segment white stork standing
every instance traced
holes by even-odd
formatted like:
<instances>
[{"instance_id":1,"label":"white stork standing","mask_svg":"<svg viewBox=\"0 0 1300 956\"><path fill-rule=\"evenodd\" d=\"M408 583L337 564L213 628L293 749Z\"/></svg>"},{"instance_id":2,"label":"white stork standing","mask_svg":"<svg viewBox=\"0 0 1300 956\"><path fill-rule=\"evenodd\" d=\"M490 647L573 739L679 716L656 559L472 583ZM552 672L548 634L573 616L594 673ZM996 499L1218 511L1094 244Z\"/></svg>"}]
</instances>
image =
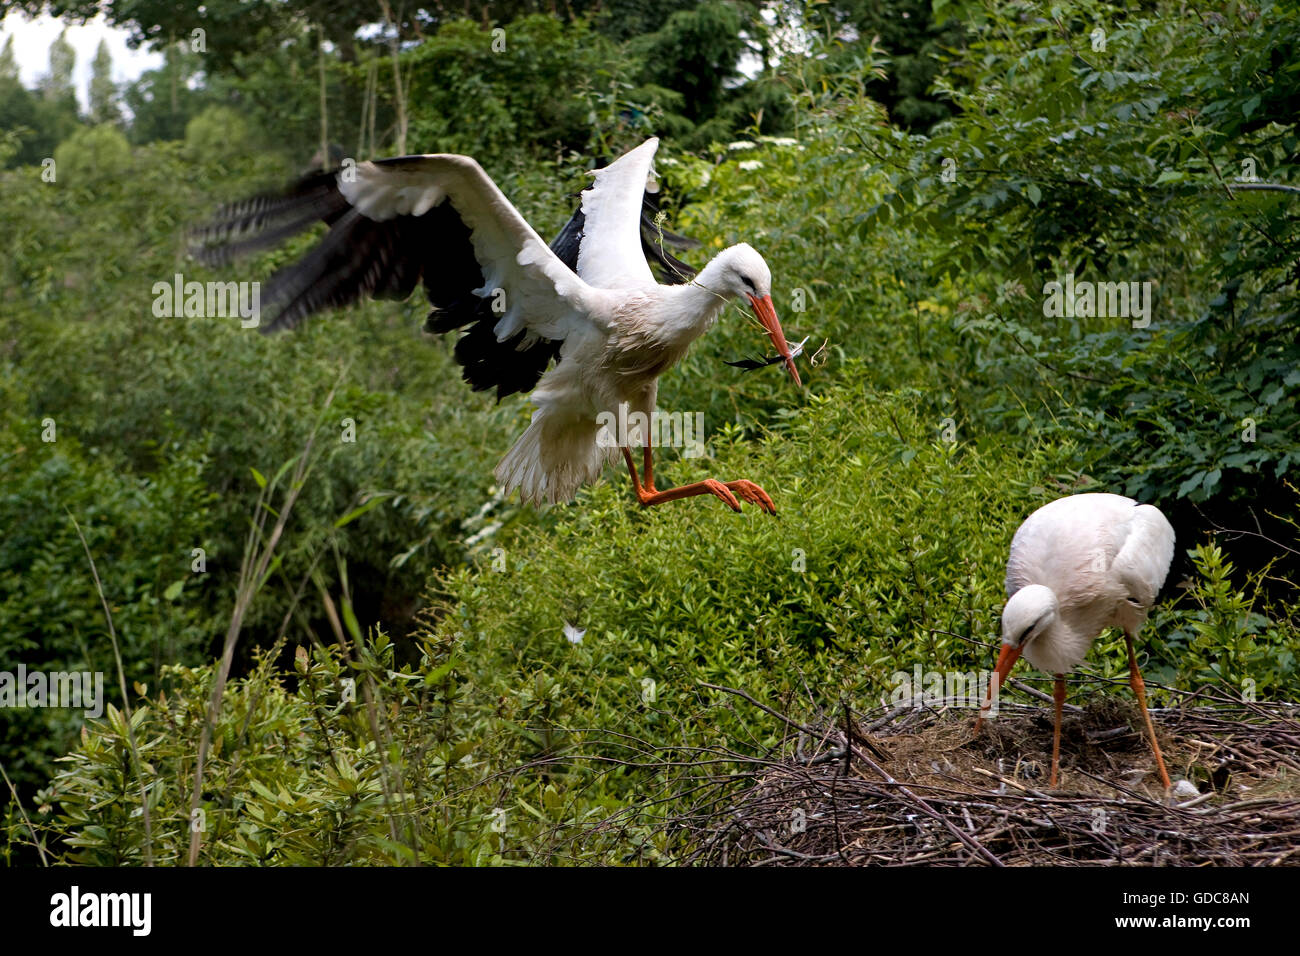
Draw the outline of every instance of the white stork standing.
<instances>
[{"instance_id":1,"label":"white stork standing","mask_svg":"<svg viewBox=\"0 0 1300 956\"><path fill-rule=\"evenodd\" d=\"M621 452L642 506L710 493L739 511L739 497L775 514L772 498L754 482L706 480L660 492L653 483L651 436L629 427L628 443L645 447L640 478L630 450L603 432L597 416L607 412L628 422L649 421L656 405L657 381L713 323L729 299L745 295L796 384L799 376L771 299L771 274L761 255L744 243L723 250L697 275L646 238L653 226L642 216L658 140L652 138L594 174L594 184L582 193L581 207L549 248L473 158L449 154L422 155L362 163L338 172L310 175L285 195L258 197L223 208L214 222L194 232L195 254L217 266L238 255L272 246L324 219L329 233L305 258L273 275L262 300L275 314L263 331L292 326L314 312L356 301L364 295L404 299L421 279L433 307L425 330L441 333L467 328L454 353L474 390L496 387L499 397L531 389L535 408L530 425L494 471L508 495L518 488L527 502L567 502ZM669 285L656 283L646 254L668 271Z\"/></svg>"},{"instance_id":2,"label":"white stork standing","mask_svg":"<svg viewBox=\"0 0 1300 956\"><path fill-rule=\"evenodd\" d=\"M1019 527L1012 541L1006 575L1007 602L1002 615L1002 645L996 668L998 688L1003 684L1021 655L1038 669L1055 676L1054 736L1050 786L1057 785L1062 712L1065 695L1065 675L1082 662L1096 637L1108 626L1122 628L1128 647L1130 683L1141 706L1162 782L1167 791L1170 783L1147 706L1145 691L1132 644L1165 580L1174 554L1175 533L1160 510L1119 495L1091 493L1060 498L1038 509ZM992 690L975 725L978 732L991 701Z\"/></svg>"}]
</instances>

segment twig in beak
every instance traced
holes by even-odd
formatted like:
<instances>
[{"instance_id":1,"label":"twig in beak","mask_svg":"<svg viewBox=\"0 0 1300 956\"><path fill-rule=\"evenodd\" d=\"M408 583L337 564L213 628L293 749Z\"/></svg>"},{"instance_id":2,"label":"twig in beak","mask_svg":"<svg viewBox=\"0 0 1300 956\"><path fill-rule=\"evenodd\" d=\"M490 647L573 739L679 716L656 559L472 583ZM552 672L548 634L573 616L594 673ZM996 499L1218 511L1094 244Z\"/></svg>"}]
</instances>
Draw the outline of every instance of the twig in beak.
<instances>
[{"instance_id":1,"label":"twig in beak","mask_svg":"<svg viewBox=\"0 0 1300 956\"><path fill-rule=\"evenodd\" d=\"M740 368L745 371L749 371L786 362L787 356L777 355L769 358L747 359L735 361L726 361L728 365ZM794 359L803 353L805 344L811 336L809 336L800 342L792 346L789 359Z\"/></svg>"}]
</instances>

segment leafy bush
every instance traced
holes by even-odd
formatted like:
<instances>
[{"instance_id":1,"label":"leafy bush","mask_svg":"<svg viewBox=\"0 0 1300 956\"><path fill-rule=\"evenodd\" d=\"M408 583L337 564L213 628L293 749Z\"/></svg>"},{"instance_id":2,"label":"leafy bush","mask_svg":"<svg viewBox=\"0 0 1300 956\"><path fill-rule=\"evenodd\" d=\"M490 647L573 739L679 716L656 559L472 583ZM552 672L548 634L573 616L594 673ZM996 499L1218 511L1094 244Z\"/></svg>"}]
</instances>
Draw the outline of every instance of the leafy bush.
<instances>
[{"instance_id":1,"label":"leafy bush","mask_svg":"<svg viewBox=\"0 0 1300 956\"><path fill-rule=\"evenodd\" d=\"M1186 503L1214 502L1211 515L1244 522L1243 507L1278 496L1300 455L1300 410L1294 387L1300 380L1296 301L1297 215L1292 191L1300 129L1294 108L1300 74L1279 64L1296 62L1295 21L1267 0L1204 18L1175 6L1119 8L1080 2L1051 20L1019 16L990 2L949 5L970 27L972 41L939 84L961 111L926 138L855 121L874 172L887 176L891 187L863 215L862 231L913 227L939 242L929 270L934 281L962 279L957 332L973 346L979 419L998 431L1066 436L1086 453L1081 468L1129 494L1192 514ZM1047 282L1080 279L1147 283L1155 302L1148 326L1129 317L1061 318L1046 313Z\"/></svg>"},{"instance_id":2,"label":"leafy bush","mask_svg":"<svg viewBox=\"0 0 1300 956\"><path fill-rule=\"evenodd\" d=\"M818 396L761 441L724 429L710 459L670 465L664 482L747 475L765 482L782 512L775 519L751 510L738 516L708 497L645 512L630 510L621 480L597 484L552 527L501 532L476 567L446 571L433 585L440 596L418 637L419 661L402 664L385 635L348 637L349 648L300 648L292 672L274 667L269 656L226 691L202 798L202 861L231 864L618 862L662 860L667 838L652 825L679 795L661 792L667 770L642 759L745 740L761 747L767 734L705 684L739 687L763 701L784 702L809 695L826 711L869 706L890 693L898 670L986 670L992 666L1006 545L1022 517L1075 478L1054 475L1058 454L933 440L931 425L910 412L911 397L839 387ZM143 782L134 777L122 715L95 723L46 792L36 822L47 849L66 862L113 864L142 860L141 785L153 803L153 859L171 863L187 853L193 756L210 691L211 670L177 667L166 672L167 690L137 701L134 731L145 767ZM1243 597L1225 586L1226 569L1212 551L1202 551L1195 609L1164 608L1150 626L1144 668L1179 683L1200 679L1230 634L1237 649L1220 658L1220 679L1256 674L1261 695L1294 681L1296 623L1253 617L1254 639L1239 639ZM630 821L583 836L580 850L559 850L564 827L593 823L654 793L661 802L634 826ZM1127 673L1122 648L1108 640L1083 670L1113 678ZM1196 634L1191 654L1178 646L1182 634ZM11 839L26 839L15 821Z\"/></svg>"},{"instance_id":3,"label":"leafy bush","mask_svg":"<svg viewBox=\"0 0 1300 956\"><path fill-rule=\"evenodd\" d=\"M410 102L420 106L412 118L409 138L421 151L462 153L495 157L498 168L545 151L552 155L585 147L588 141L587 107L578 94L574 78L592 75L617 63L618 53L612 43L580 22L567 28L553 17L534 15L517 19L497 36L468 19L449 23L409 54Z\"/></svg>"},{"instance_id":4,"label":"leafy bush","mask_svg":"<svg viewBox=\"0 0 1300 956\"><path fill-rule=\"evenodd\" d=\"M634 775L595 775L584 765L483 788L465 804L458 789L535 759L583 748L583 728L618 727L622 732L667 743L684 730L717 738L744 731L741 723L698 725L692 716L701 681L747 687L765 699L786 696L808 682L826 702L875 700L903 663L970 666L987 654L951 635L991 633L1000 595L999 556L1019 514L1048 491L1031 483L1051 472L1047 450L1015 458L1026 480L1004 480L1012 456L1003 449L941 444L899 396L868 400L862 390L838 389L817 397L759 443L733 427L719 435L713 459L664 464L662 483L745 475L765 484L783 512L775 520L752 509L738 516L710 498L644 512L629 510L622 476L594 487L552 527L500 531L475 569L450 570L433 587L443 594L419 638L421 661L398 668L386 638L353 650L355 669L346 668L336 652L314 651L311 674L298 673L296 695L278 688L296 678L273 670L269 660L229 695L215 739L221 742L205 790L207 861L277 863L407 859L483 862L496 852L484 823L500 798L513 819L541 806L545 823L628 798L648 783ZM211 674L172 668L169 692L139 705L136 734L147 769L144 787L156 801L156 858L175 859L187 840L188 785L176 786L191 768ZM96 727L42 801L61 806L58 826L76 848L69 860L102 863L140 860L141 822L126 815L103 834L104 818L90 811L106 789L134 790L123 727L112 717ZM357 704L342 707L334 695L347 675L357 678ZM564 623L586 631L578 645L565 640ZM656 686L654 705L643 702L644 679ZM436 813L397 805L395 793ZM804 450L799 460L782 453L787 445Z\"/></svg>"},{"instance_id":5,"label":"leafy bush","mask_svg":"<svg viewBox=\"0 0 1300 956\"><path fill-rule=\"evenodd\" d=\"M233 157L250 148L250 133L243 117L230 108L222 106L211 106L190 120L185 129L186 148L190 156L197 160L206 162Z\"/></svg>"},{"instance_id":6,"label":"leafy bush","mask_svg":"<svg viewBox=\"0 0 1300 956\"><path fill-rule=\"evenodd\" d=\"M303 449L329 390L337 388L336 416L319 442L322 454L269 588L248 619L247 647L271 643L310 568L326 587L336 581L341 560L366 582L357 610L367 624L383 618L397 635L409 629L429 563L458 560L460 527L490 496L491 466L509 438L509 416L445 386L457 377L448 344L418 340L419 308L376 305L314 325L292 336L265 337L230 320L156 317L154 284L210 277L182 257L183 229L207 215L217 194L232 198L271 185L286 174L282 164L259 170L251 157L222 153L191 160L180 143L141 147L133 176L95 183L59 172L59 184L41 184L29 169L5 174L12 188L0 192L0 226L16 240L0 268L0 392L4 442L0 446L0 580L0 655L33 668L75 665L110 671L105 625L72 518L84 527L123 635L128 679L148 681L162 664L201 660L215 652L229 613L243 542L258 492L252 469L271 474ZM0 716L5 726L1 760L24 788L45 779L50 757L66 747L76 723L51 711ZM297 627L323 622L327 613L316 598L297 609ZM334 524L359 505L379 498L379 504L341 530ZM355 422L356 442L343 442L345 416ZM192 571L194 548L205 553L206 570ZM263 279L271 265L257 264L246 275ZM41 441L50 420L58 441Z\"/></svg>"},{"instance_id":7,"label":"leafy bush","mask_svg":"<svg viewBox=\"0 0 1300 956\"><path fill-rule=\"evenodd\" d=\"M57 181L86 185L98 184L106 180L126 176L132 162L131 149L124 135L112 125L80 128L54 150Z\"/></svg>"}]
</instances>

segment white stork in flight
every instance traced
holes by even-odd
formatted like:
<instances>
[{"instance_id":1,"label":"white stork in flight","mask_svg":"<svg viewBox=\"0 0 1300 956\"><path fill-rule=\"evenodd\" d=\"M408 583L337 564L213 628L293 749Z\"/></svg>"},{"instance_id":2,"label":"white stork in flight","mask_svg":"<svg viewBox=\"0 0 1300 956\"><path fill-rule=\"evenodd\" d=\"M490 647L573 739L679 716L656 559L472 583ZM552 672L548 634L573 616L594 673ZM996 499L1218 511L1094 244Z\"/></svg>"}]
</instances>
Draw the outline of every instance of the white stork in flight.
<instances>
[{"instance_id":1,"label":"white stork in flight","mask_svg":"<svg viewBox=\"0 0 1300 956\"><path fill-rule=\"evenodd\" d=\"M660 491L654 485L651 436L629 427L628 444L644 446L640 477L630 450L602 431L601 412L630 423L652 421L659 378L716 319L728 300L747 297L796 385L800 378L771 299L771 274L762 257L746 243L724 249L697 275L649 239L655 227L643 214L658 140L653 137L601 170L582 195L580 208L549 248L473 158L451 154L420 155L361 163L342 171L309 175L284 195L258 197L222 208L213 222L193 232L195 256L221 266L235 256L270 247L324 219L330 231L304 258L273 275L261 299L275 314L263 331L293 326L314 312L354 302L363 296L405 299L421 280L433 307L424 329L440 334L466 328L454 351L473 390L497 388L498 397L530 390L535 409L530 425L498 465L494 474L505 490L537 504L567 502L622 451L638 500L645 506L710 493L738 511L741 498L775 514L769 494L752 481L704 481ZM671 284L657 283L646 257L651 256Z\"/></svg>"},{"instance_id":2,"label":"white stork in flight","mask_svg":"<svg viewBox=\"0 0 1300 956\"><path fill-rule=\"evenodd\" d=\"M1096 637L1108 626L1121 627L1126 637L1131 684L1143 713L1159 773L1166 790L1171 786L1150 716L1133 643L1167 575L1174 554L1175 532L1159 509L1115 494L1088 493L1061 498L1042 506L1025 520L1013 537L1006 574L1007 601L1002 616L1002 645L996 668L997 687L1002 686L1021 655L1038 669L1055 676L1053 750L1050 786L1057 786L1065 675L1083 661ZM978 733L992 697L992 688L974 727Z\"/></svg>"}]
</instances>

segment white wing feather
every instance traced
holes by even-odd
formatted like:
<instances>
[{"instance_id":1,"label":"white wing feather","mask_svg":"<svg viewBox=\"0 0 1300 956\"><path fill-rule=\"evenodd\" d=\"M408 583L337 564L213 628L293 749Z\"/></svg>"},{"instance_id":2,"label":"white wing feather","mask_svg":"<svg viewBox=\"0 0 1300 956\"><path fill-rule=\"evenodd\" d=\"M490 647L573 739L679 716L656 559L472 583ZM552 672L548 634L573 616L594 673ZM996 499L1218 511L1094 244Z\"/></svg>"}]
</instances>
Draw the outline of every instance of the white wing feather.
<instances>
[{"instance_id":1,"label":"white wing feather","mask_svg":"<svg viewBox=\"0 0 1300 956\"><path fill-rule=\"evenodd\" d=\"M1174 531L1159 509L1119 495L1092 493L1059 498L1037 510L1020 526L1014 537L1007 566L1006 587L1008 597L1028 584L1043 584L1056 590L1063 604L1083 604L1093 597L1121 588L1144 607L1152 606L1169 570L1174 550Z\"/></svg>"},{"instance_id":2,"label":"white wing feather","mask_svg":"<svg viewBox=\"0 0 1300 956\"><path fill-rule=\"evenodd\" d=\"M445 200L450 202L468 229L485 281L474 293L488 299L502 292L504 312L493 330L498 341L506 341L525 328L530 338L565 339L576 332L608 331L603 315L604 297L575 275L550 249L474 159L456 154L429 154L392 165L364 162L339 173L338 189L356 210L374 221L385 221L400 215L422 215Z\"/></svg>"},{"instance_id":3,"label":"white wing feather","mask_svg":"<svg viewBox=\"0 0 1300 956\"><path fill-rule=\"evenodd\" d=\"M1132 509L1127 534L1111 566L1112 571L1129 591L1130 595L1144 607L1152 606L1159 591L1163 585L1173 558L1175 542L1174 530L1163 514L1152 505L1140 505Z\"/></svg>"},{"instance_id":4,"label":"white wing feather","mask_svg":"<svg viewBox=\"0 0 1300 956\"><path fill-rule=\"evenodd\" d=\"M609 165L594 172L595 183L582 193L582 210L585 220L578 260L578 275L591 286L604 289L651 287L656 284L642 249L640 223L643 199L652 170L653 159L659 142L657 138L651 138Z\"/></svg>"}]
</instances>

